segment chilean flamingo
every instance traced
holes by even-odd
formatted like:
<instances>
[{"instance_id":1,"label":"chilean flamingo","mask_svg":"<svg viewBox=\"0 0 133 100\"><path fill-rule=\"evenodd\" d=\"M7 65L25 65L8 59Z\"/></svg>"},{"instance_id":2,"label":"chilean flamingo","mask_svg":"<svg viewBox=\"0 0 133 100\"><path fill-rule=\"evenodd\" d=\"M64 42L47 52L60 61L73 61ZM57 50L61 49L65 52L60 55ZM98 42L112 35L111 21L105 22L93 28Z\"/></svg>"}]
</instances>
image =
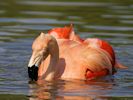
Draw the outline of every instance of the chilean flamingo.
<instances>
[{"instance_id":1,"label":"chilean flamingo","mask_svg":"<svg viewBox=\"0 0 133 100\"><path fill-rule=\"evenodd\" d=\"M110 48L106 48L107 50L104 50L105 48L100 48L94 44L95 45L89 44L84 42L82 43L68 39L55 39L55 37L49 34L47 34L41 33L35 40L33 43L32 48L32 55L29 62L28 67L29 77L33 80L39 80L43 79L46 80L63 79L90 79L101 76L110 75L111 75L116 71L114 66L115 62L114 58L108 52L108 50ZM36 67L37 65L38 67L38 68Z\"/></svg>"}]
</instances>

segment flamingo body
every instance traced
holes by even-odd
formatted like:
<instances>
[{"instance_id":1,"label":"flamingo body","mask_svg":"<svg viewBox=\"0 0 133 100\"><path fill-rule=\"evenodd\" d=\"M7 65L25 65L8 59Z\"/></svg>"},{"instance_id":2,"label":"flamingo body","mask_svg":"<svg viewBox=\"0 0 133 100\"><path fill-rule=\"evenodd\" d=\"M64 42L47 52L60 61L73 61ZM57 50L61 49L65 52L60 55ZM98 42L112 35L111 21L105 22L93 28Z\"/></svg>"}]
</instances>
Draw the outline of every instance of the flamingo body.
<instances>
[{"instance_id":1,"label":"flamingo body","mask_svg":"<svg viewBox=\"0 0 133 100\"><path fill-rule=\"evenodd\" d=\"M82 39L77 35L75 33L73 30L73 26L71 24L70 27L59 28L55 28L49 31L48 34L41 33L35 40L33 43L32 48L33 50L31 58L29 62L29 67L35 66L35 65L39 67L38 70L38 79L40 79L51 80L60 78L63 79L92 79L98 77L115 74L114 73L116 72L116 67L121 68L128 68L121 64L117 62L116 63L115 55L114 51L111 45L107 42L96 38L92 38Z\"/></svg>"},{"instance_id":2,"label":"flamingo body","mask_svg":"<svg viewBox=\"0 0 133 100\"><path fill-rule=\"evenodd\" d=\"M81 43L85 43L89 45L93 45L94 47L94 45L100 48L101 49L102 49L109 53L109 54L112 58L112 61L111 62L113 67L115 64L115 55L114 51L112 47L108 42L95 38L88 38L84 40L82 39L77 35L75 33L73 29L73 25L71 24L70 26L66 27L66 26L62 28L55 28L49 31L48 33L54 36L55 38L60 39L67 39L77 41ZM89 73L85 75L89 78L98 76L104 76L108 74L108 71L104 70L103 71L97 72L96 73L88 71L90 72ZM114 73L116 72L115 68L111 68L115 71L112 72Z\"/></svg>"},{"instance_id":3,"label":"flamingo body","mask_svg":"<svg viewBox=\"0 0 133 100\"><path fill-rule=\"evenodd\" d=\"M32 66L37 63L39 66L38 75L39 79L44 79L48 80L61 78L62 79L87 79L105 75L112 74L112 62L111 64L112 59L108 53L103 50L92 46L85 43L80 43L72 40L66 39L58 39L56 40L53 36L46 34L48 35L44 35L44 33L40 33L42 34L34 41L32 46L33 50L32 56L30 62L29 61L29 66L33 67ZM56 43L57 41L57 45Z\"/></svg>"}]
</instances>

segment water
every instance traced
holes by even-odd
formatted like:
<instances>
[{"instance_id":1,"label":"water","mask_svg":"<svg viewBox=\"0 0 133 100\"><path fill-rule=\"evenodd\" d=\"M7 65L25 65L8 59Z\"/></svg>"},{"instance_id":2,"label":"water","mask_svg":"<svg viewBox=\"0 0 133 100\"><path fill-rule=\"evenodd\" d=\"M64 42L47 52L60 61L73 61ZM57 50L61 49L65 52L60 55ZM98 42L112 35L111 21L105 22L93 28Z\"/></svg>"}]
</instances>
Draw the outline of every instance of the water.
<instances>
[{"instance_id":1,"label":"water","mask_svg":"<svg viewBox=\"0 0 133 100\"><path fill-rule=\"evenodd\" d=\"M41 99L73 100L132 100L133 98L133 61L132 63L133 57L133 0L122 0L124 1L116 0L112 0L112 2L105 0L97 1L99 0L84 0L83 2L74 0L70 0L65 1L57 0L56 1L48 0L51 2L40 0L1 0L0 3L0 100L28 100L26 99L35 100ZM129 68L125 70L118 70L118 73L111 77L112 78L107 77L103 79L99 79L91 81L87 81L75 80L72 81L68 80L61 80L50 82L44 82L44 84L38 85L34 83L29 83L27 75L27 65L29 58L31 54L31 45L33 40L41 31L46 32L50 29L56 27L62 27L71 23L74 23L75 30L82 38L91 37L97 37L109 41L115 50L118 60Z\"/></svg>"}]
</instances>

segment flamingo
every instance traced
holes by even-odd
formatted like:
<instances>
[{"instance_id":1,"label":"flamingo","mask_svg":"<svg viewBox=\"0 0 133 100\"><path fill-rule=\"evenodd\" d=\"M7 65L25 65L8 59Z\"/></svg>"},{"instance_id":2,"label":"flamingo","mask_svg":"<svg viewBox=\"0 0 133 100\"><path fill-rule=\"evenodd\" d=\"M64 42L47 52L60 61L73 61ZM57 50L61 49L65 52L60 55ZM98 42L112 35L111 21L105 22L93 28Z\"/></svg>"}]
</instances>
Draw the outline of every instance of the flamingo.
<instances>
[{"instance_id":1,"label":"flamingo","mask_svg":"<svg viewBox=\"0 0 133 100\"><path fill-rule=\"evenodd\" d=\"M29 62L28 66L28 70L29 76L32 80L46 80L65 79L83 79L83 80L96 78L97 77L114 74L116 72L115 65L115 59L110 55L110 51L108 47L106 49L108 50L103 50L106 48L99 48L99 45L95 45L97 44L97 42L93 44L93 43L88 44L90 43L87 42L91 40L87 40L81 43L81 42L69 39L69 37L67 37L68 39L61 38L57 38L51 34L46 34L42 32L34 41L32 45L32 55Z\"/></svg>"}]
</instances>

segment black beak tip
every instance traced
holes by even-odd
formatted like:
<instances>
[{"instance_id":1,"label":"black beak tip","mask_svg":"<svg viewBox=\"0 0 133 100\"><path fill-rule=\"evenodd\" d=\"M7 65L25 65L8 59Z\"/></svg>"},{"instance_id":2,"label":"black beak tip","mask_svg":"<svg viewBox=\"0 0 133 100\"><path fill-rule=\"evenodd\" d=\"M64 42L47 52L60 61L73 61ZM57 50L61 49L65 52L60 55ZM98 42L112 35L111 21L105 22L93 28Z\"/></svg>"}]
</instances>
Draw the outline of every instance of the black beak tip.
<instances>
[{"instance_id":1,"label":"black beak tip","mask_svg":"<svg viewBox=\"0 0 133 100\"><path fill-rule=\"evenodd\" d=\"M37 81L38 77L38 67L36 67L35 65L31 67L28 67L28 75L31 80L34 81L34 80Z\"/></svg>"}]
</instances>

